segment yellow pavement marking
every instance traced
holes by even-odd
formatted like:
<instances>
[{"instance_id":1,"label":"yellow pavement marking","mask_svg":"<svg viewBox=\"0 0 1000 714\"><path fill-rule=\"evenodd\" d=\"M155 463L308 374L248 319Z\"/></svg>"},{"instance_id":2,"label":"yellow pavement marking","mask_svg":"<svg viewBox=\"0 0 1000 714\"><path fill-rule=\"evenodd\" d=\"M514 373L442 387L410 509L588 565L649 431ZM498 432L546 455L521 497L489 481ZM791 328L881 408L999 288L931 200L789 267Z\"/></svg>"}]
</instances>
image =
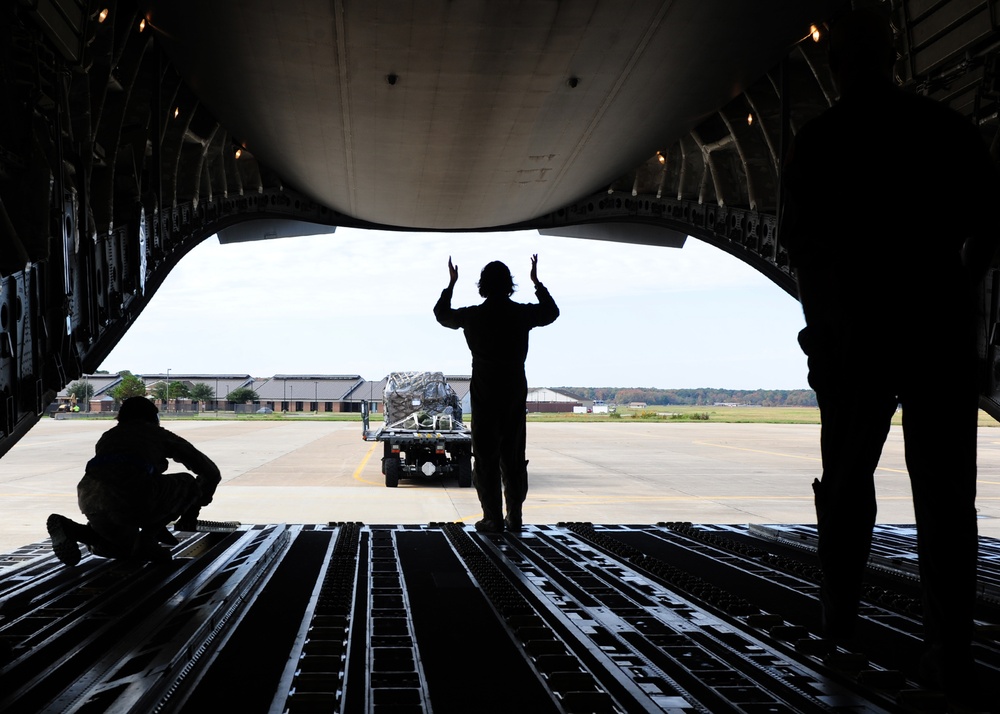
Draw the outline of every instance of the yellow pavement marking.
<instances>
[{"instance_id":1,"label":"yellow pavement marking","mask_svg":"<svg viewBox=\"0 0 1000 714\"><path fill-rule=\"evenodd\" d=\"M373 453L378 443L373 441L371 446L354 472L352 478L363 483L380 486L385 484L379 482L375 482L361 477L361 474Z\"/></svg>"},{"instance_id":2,"label":"yellow pavement marking","mask_svg":"<svg viewBox=\"0 0 1000 714\"><path fill-rule=\"evenodd\" d=\"M783 453L784 452L778 452L742 447L703 441L695 441L694 444L708 446L716 448L722 448L771 455L820 462L821 458Z\"/></svg>"},{"instance_id":3,"label":"yellow pavement marking","mask_svg":"<svg viewBox=\"0 0 1000 714\"><path fill-rule=\"evenodd\" d=\"M821 462L822 458L756 449L728 445L701 441L696 441L695 444L709 446L715 448L723 448L748 452L757 453L794 459L807 460L817 462ZM902 470L879 466L876 470L905 474L908 473L905 469Z\"/></svg>"}]
</instances>

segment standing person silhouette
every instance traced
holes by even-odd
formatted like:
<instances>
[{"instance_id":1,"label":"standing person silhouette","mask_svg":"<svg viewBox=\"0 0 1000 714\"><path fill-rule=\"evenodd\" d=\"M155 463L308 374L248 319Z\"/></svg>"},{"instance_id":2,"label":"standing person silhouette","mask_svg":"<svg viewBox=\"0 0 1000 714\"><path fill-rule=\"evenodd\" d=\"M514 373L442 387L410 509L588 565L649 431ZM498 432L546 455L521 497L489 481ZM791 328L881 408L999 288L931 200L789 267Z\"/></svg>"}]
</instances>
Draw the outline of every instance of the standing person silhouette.
<instances>
[{"instance_id":1,"label":"standing person silhouette","mask_svg":"<svg viewBox=\"0 0 1000 714\"><path fill-rule=\"evenodd\" d=\"M485 517L474 526L481 532L498 533L504 530L519 531L522 527L522 505L527 493L525 416L527 389L524 365L528 349L528 333L532 328L551 324L559 315L559 310L548 291L537 279L537 255L532 255L530 276L538 299L538 304L522 304L511 300L515 287L510 271L504 263L495 260L483 267L478 285L479 293L486 300L479 305L453 309L451 305L453 290L458 278L458 267L448 262L450 280L433 309L439 324L452 329L462 328L472 355L472 377L470 388L472 411L472 445L475 462L473 479ZM507 500L507 517L503 517L503 499Z\"/></svg>"},{"instance_id":2,"label":"standing person silhouette","mask_svg":"<svg viewBox=\"0 0 1000 714\"><path fill-rule=\"evenodd\" d=\"M1000 195L995 167L975 126L954 111L927 98L903 92L890 78L895 57L889 25L875 13L854 11L831 26L828 62L841 98L832 108L800 129L787 160L783 184L786 188L780 235L796 273L806 324L798 339L808 357L809 381L816 393L821 415L822 479L814 482L818 527L823 625L826 636L842 644L852 640L876 514L874 475L893 414L901 406L907 468L911 482L922 587L926 652L920 664L924 681L959 697L970 685L978 541L975 509L978 395L975 294L995 254L999 232L994 208Z\"/></svg>"}]
</instances>

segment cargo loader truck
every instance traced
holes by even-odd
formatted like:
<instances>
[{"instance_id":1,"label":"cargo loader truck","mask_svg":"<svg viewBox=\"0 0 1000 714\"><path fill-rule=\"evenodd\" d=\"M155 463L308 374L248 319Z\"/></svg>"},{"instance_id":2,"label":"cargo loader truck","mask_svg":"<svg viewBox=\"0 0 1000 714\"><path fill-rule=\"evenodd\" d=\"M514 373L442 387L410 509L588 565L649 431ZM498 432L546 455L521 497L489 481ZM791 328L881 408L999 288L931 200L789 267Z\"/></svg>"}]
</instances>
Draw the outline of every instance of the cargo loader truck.
<instances>
[{"instance_id":1,"label":"cargo loader truck","mask_svg":"<svg viewBox=\"0 0 1000 714\"><path fill-rule=\"evenodd\" d=\"M435 479L456 478L460 487L472 486L472 451L471 432L463 422L461 402L441 372L394 372L388 376L383 396L383 427L370 429L367 401L362 403L364 440L383 443L382 471L386 487L397 487L401 479Z\"/></svg>"}]
</instances>

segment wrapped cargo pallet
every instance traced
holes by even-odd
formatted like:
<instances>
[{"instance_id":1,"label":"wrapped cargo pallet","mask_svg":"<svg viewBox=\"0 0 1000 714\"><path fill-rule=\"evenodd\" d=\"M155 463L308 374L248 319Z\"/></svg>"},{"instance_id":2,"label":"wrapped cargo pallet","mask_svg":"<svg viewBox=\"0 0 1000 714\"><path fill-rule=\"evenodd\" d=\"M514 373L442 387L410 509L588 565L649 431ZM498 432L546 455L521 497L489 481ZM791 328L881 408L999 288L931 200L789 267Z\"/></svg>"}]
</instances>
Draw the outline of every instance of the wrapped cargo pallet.
<instances>
[{"instance_id":1,"label":"wrapped cargo pallet","mask_svg":"<svg viewBox=\"0 0 1000 714\"><path fill-rule=\"evenodd\" d=\"M388 376L383 398L385 424L410 429L450 429L462 421L462 404L453 388L448 384L442 372L393 372Z\"/></svg>"}]
</instances>

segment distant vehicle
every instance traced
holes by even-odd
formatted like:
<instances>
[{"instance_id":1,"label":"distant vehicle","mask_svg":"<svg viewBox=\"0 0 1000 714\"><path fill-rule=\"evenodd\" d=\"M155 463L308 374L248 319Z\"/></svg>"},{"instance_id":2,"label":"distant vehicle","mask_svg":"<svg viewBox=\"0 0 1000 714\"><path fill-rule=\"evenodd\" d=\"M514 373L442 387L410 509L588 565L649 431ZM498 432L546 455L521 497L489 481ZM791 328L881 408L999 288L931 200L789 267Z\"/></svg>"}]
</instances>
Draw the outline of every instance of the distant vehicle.
<instances>
[{"instance_id":1,"label":"distant vehicle","mask_svg":"<svg viewBox=\"0 0 1000 714\"><path fill-rule=\"evenodd\" d=\"M268 407L264 407L259 409L255 412L258 414L269 414L273 413L273 409Z\"/></svg>"},{"instance_id":2,"label":"distant vehicle","mask_svg":"<svg viewBox=\"0 0 1000 714\"><path fill-rule=\"evenodd\" d=\"M397 487L401 478L439 478L455 475L460 487L471 487L472 481L471 431L462 423L461 402L442 374L437 372L396 372L389 376L383 397L384 426L376 430L369 429L368 403L362 401L363 436L366 441L379 441L384 443L382 470L387 488Z\"/></svg>"}]
</instances>

